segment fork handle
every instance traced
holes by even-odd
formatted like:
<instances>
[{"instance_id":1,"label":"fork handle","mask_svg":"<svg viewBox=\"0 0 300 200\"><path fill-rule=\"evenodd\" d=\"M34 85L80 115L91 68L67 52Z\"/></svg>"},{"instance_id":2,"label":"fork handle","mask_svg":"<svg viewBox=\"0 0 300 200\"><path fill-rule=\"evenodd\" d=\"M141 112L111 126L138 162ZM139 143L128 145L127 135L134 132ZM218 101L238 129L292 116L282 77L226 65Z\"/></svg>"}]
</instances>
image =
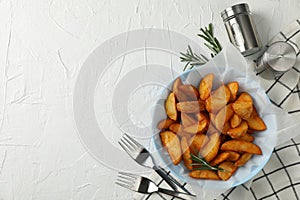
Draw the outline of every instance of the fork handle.
<instances>
[{"instance_id":1,"label":"fork handle","mask_svg":"<svg viewBox=\"0 0 300 200\"><path fill-rule=\"evenodd\" d=\"M164 169L158 166L154 166L153 168L156 172L157 174L161 176L161 178L163 178L172 189L177 192L179 191L179 188L185 192L190 195L192 195L187 189L176 180L172 177L168 175Z\"/></svg>"},{"instance_id":2,"label":"fork handle","mask_svg":"<svg viewBox=\"0 0 300 200\"><path fill-rule=\"evenodd\" d=\"M157 192L163 193L171 196L176 197L183 200L197 200L196 196L194 195L183 193L170 190L162 188L158 188L158 191Z\"/></svg>"}]
</instances>

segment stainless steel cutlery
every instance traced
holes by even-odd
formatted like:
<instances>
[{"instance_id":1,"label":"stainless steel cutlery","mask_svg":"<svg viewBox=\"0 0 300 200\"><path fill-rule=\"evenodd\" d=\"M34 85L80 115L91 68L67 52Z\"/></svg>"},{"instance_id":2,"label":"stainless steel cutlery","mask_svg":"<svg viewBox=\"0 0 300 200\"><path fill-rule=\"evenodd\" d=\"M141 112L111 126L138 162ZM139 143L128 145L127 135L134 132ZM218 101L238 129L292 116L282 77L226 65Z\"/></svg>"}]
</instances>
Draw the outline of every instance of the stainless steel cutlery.
<instances>
[{"instance_id":1,"label":"stainless steel cutlery","mask_svg":"<svg viewBox=\"0 0 300 200\"><path fill-rule=\"evenodd\" d=\"M158 166L156 164L150 152L143 146L135 140L125 133L119 141L120 146L122 147L124 151L126 151L129 156L139 164L145 167L151 168L166 181L166 182L174 191L187 193L187 194L191 195L190 191L189 191L180 183L175 179L167 174L165 170Z\"/></svg>"},{"instance_id":2,"label":"stainless steel cutlery","mask_svg":"<svg viewBox=\"0 0 300 200\"><path fill-rule=\"evenodd\" d=\"M173 197L176 197L180 199L189 200L196 200L196 196L171 190L166 189L158 187L154 182L149 179L145 177L129 173L121 172L118 173L118 177L115 183L130 190L145 194L151 194L157 192L158 192L169 195Z\"/></svg>"}]
</instances>

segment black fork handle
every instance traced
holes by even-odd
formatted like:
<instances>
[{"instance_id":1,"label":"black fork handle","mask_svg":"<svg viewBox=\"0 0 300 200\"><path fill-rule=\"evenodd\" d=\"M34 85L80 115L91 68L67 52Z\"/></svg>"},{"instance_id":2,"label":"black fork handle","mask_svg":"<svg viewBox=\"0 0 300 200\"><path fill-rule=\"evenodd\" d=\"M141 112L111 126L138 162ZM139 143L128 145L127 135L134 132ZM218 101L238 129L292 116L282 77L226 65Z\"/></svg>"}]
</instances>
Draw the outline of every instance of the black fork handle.
<instances>
[{"instance_id":1,"label":"black fork handle","mask_svg":"<svg viewBox=\"0 0 300 200\"><path fill-rule=\"evenodd\" d=\"M193 194L191 193L180 183L175 179L167 174L167 172L162 168L158 166L154 166L153 168L158 175L165 180L168 185L175 191L179 192L178 187L183 191L188 194L191 195Z\"/></svg>"},{"instance_id":2,"label":"black fork handle","mask_svg":"<svg viewBox=\"0 0 300 200\"><path fill-rule=\"evenodd\" d=\"M176 197L183 200L195 200L197 199L195 195L192 195L184 193L174 191L165 189L163 188L158 188L158 191L157 192L163 193L169 195L173 197Z\"/></svg>"}]
</instances>

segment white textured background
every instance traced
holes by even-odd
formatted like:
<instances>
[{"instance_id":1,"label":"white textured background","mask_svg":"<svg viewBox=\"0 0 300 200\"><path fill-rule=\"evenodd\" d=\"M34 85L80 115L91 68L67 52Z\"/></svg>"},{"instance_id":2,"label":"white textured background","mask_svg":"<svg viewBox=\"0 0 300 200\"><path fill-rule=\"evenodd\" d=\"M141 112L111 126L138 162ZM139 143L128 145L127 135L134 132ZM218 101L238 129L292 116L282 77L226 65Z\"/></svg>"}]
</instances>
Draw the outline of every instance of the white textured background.
<instances>
[{"instance_id":1,"label":"white textured background","mask_svg":"<svg viewBox=\"0 0 300 200\"><path fill-rule=\"evenodd\" d=\"M202 43L196 36L200 27L205 26L210 22L214 23L217 37L221 40L228 40L219 12L223 9L240 1L230 0L221 1L217 0L208 1L200 0L51 0L0 0L0 175L0 199L8 200L47 199L55 200L60 199L131 199L130 194L123 194L124 191L114 185L114 172L97 163L83 148L75 129L72 111L72 93L76 77L81 65L92 50L106 40L122 32L148 27L162 28L176 31ZM255 19L264 44L282 28L292 21L300 17L300 0L253 0L248 2L255 15Z\"/></svg>"}]
</instances>

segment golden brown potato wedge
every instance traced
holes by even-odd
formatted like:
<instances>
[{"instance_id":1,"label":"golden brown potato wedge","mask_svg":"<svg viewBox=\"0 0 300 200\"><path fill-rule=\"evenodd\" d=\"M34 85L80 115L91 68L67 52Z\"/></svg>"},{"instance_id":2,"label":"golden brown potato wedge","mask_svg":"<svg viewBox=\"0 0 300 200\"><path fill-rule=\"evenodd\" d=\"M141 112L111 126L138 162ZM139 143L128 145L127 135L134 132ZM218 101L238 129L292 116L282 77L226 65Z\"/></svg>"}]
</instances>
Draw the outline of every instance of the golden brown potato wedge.
<instances>
[{"instance_id":1,"label":"golden brown potato wedge","mask_svg":"<svg viewBox=\"0 0 300 200\"><path fill-rule=\"evenodd\" d=\"M235 127L239 126L242 121L241 117L235 113L234 113L231 119L230 118L230 123L232 128L237 128Z\"/></svg>"},{"instance_id":2,"label":"golden brown potato wedge","mask_svg":"<svg viewBox=\"0 0 300 200\"><path fill-rule=\"evenodd\" d=\"M244 91L232 105L234 112L241 117L241 118L246 120L247 119L250 117L253 110L253 102L252 97L247 93L245 92Z\"/></svg>"},{"instance_id":3,"label":"golden brown potato wedge","mask_svg":"<svg viewBox=\"0 0 300 200\"><path fill-rule=\"evenodd\" d=\"M231 94L230 101L230 102L234 102L236 99L237 94L239 89L239 85L238 82L234 81L235 82L231 82L227 84L227 85L229 89Z\"/></svg>"},{"instance_id":4,"label":"golden brown potato wedge","mask_svg":"<svg viewBox=\"0 0 300 200\"><path fill-rule=\"evenodd\" d=\"M176 135L180 137L187 136L185 137L190 137L191 134L190 133L186 133L183 131L183 127L182 125L178 123L175 123L169 126L169 130L175 133L176 134L178 134Z\"/></svg>"},{"instance_id":5,"label":"golden brown potato wedge","mask_svg":"<svg viewBox=\"0 0 300 200\"><path fill-rule=\"evenodd\" d=\"M221 85L217 90L213 92L212 96L214 97L212 98L223 99L225 98L226 104L229 102L231 95L229 88L225 85Z\"/></svg>"},{"instance_id":6,"label":"golden brown potato wedge","mask_svg":"<svg viewBox=\"0 0 300 200\"><path fill-rule=\"evenodd\" d=\"M202 149L201 147L200 153L204 158L207 162L209 162L215 158L218 153L221 141L220 140L220 136L218 132L216 132L209 136L209 139L203 147Z\"/></svg>"},{"instance_id":7,"label":"golden brown potato wedge","mask_svg":"<svg viewBox=\"0 0 300 200\"><path fill-rule=\"evenodd\" d=\"M175 94L175 96L178 90L179 86L183 85L182 81L180 77L176 78L173 84L172 90Z\"/></svg>"},{"instance_id":8,"label":"golden brown potato wedge","mask_svg":"<svg viewBox=\"0 0 300 200\"><path fill-rule=\"evenodd\" d=\"M189 139L190 149L191 153L195 155L198 155L198 153L200 150L204 145L207 141L208 140L209 140L207 136L201 133L199 134L198 134Z\"/></svg>"},{"instance_id":9,"label":"golden brown potato wedge","mask_svg":"<svg viewBox=\"0 0 300 200\"><path fill-rule=\"evenodd\" d=\"M192 134L201 133L205 131L208 125L208 124L207 120L203 120L199 122L190 126L186 127L183 128L183 130L184 132Z\"/></svg>"},{"instance_id":10,"label":"golden brown potato wedge","mask_svg":"<svg viewBox=\"0 0 300 200\"><path fill-rule=\"evenodd\" d=\"M197 113L204 110L205 109L204 104L204 102L200 100L196 101L189 101L181 102L177 103L177 110L181 112L188 113Z\"/></svg>"},{"instance_id":11,"label":"golden brown potato wedge","mask_svg":"<svg viewBox=\"0 0 300 200\"><path fill-rule=\"evenodd\" d=\"M159 130L163 130L169 128L169 126L177 122L171 119L167 118L168 119L165 119L159 122L157 126Z\"/></svg>"},{"instance_id":12,"label":"golden brown potato wedge","mask_svg":"<svg viewBox=\"0 0 300 200\"><path fill-rule=\"evenodd\" d=\"M219 169L218 174L218 175L221 179L225 181L229 179L235 172L237 170L237 166L235 166L233 162L224 162L222 163L218 166L224 170L225 171L220 171Z\"/></svg>"},{"instance_id":13,"label":"golden brown potato wedge","mask_svg":"<svg viewBox=\"0 0 300 200\"><path fill-rule=\"evenodd\" d=\"M182 92L180 91L182 90L178 90L177 95L175 95L176 98L178 102L180 102L189 101L189 97L187 96Z\"/></svg>"},{"instance_id":14,"label":"golden brown potato wedge","mask_svg":"<svg viewBox=\"0 0 300 200\"><path fill-rule=\"evenodd\" d=\"M177 134L178 132L182 131L182 128L180 124L178 123L174 123L175 124L171 124L169 127L169 129L173 132Z\"/></svg>"},{"instance_id":15,"label":"golden brown potato wedge","mask_svg":"<svg viewBox=\"0 0 300 200\"><path fill-rule=\"evenodd\" d=\"M195 114L196 116L197 121L208 120L209 118L207 115L202 112L199 112Z\"/></svg>"},{"instance_id":16,"label":"golden brown potato wedge","mask_svg":"<svg viewBox=\"0 0 300 200\"><path fill-rule=\"evenodd\" d=\"M215 126L220 132L223 128L225 123L227 123L234 113L234 112L232 108L231 104L229 104L227 105L220 110L217 114L214 120L215 120L214 122L215 124Z\"/></svg>"},{"instance_id":17,"label":"golden brown potato wedge","mask_svg":"<svg viewBox=\"0 0 300 200\"><path fill-rule=\"evenodd\" d=\"M250 142L253 142L254 140L254 136L249 134L250 133L247 133L245 134L239 138L237 139L242 140Z\"/></svg>"},{"instance_id":18,"label":"golden brown potato wedge","mask_svg":"<svg viewBox=\"0 0 300 200\"><path fill-rule=\"evenodd\" d=\"M236 166L242 166L248 162L251 158L253 154L247 153L243 153L245 154L242 154L238 160L233 164Z\"/></svg>"},{"instance_id":19,"label":"golden brown potato wedge","mask_svg":"<svg viewBox=\"0 0 300 200\"><path fill-rule=\"evenodd\" d=\"M182 137L181 140L181 149L183 153L182 158L187 169L192 170L193 168L194 167L190 164L192 164L191 153L189 147L188 139L186 137Z\"/></svg>"},{"instance_id":20,"label":"golden brown potato wedge","mask_svg":"<svg viewBox=\"0 0 300 200\"><path fill-rule=\"evenodd\" d=\"M215 132L219 132L218 131L212 123L211 122L208 126L207 135L210 135Z\"/></svg>"},{"instance_id":21,"label":"golden brown potato wedge","mask_svg":"<svg viewBox=\"0 0 300 200\"><path fill-rule=\"evenodd\" d=\"M239 159L240 155L239 153L232 151L224 151L229 154L228 159L227 157L227 161L237 161Z\"/></svg>"},{"instance_id":22,"label":"golden brown potato wedge","mask_svg":"<svg viewBox=\"0 0 300 200\"><path fill-rule=\"evenodd\" d=\"M230 91L226 85L221 85L219 88L212 92L210 96L205 100L205 107L208 112L212 112L215 113L219 111L219 110L227 104L230 99Z\"/></svg>"},{"instance_id":23,"label":"golden brown potato wedge","mask_svg":"<svg viewBox=\"0 0 300 200\"><path fill-rule=\"evenodd\" d=\"M171 131L164 131L160 133L161 140L164 147L166 147L167 150L174 165L176 165L180 163L182 158L182 153L181 148L180 141L176 134Z\"/></svg>"},{"instance_id":24,"label":"golden brown potato wedge","mask_svg":"<svg viewBox=\"0 0 300 200\"><path fill-rule=\"evenodd\" d=\"M177 120L177 116L176 101L174 93L172 93L174 92L170 93L165 103L166 112L168 117L171 119L176 121Z\"/></svg>"},{"instance_id":25,"label":"golden brown potato wedge","mask_svg":"<svg viewBox=\"0 0 300 200\"><path fill-rule=\"evenodd\" d=\"M178 86L180 87L178 88L181 93L182 93L187 97L188 101L196 101L199 97L199 93L197 89L192 85L180 85L182 86Z\"/></svg>"},{"instance_id":26,"label":"golden brown potato wedge","mask_svg":"<svg viewBox=\"0 0 300 200\"><path fill-rule=\"evenodd\" d=\"M189 126L197 123L197 121L192 117L188 114L186 113L181 112L181 123L184 127L188 127Z\"/></svg>"},{"instance_id":27,"label":"golden brown potato wedge","mask_svg":"<svg viewBox=\"0 0 300 200\"><path fill-rule=\"evenodd\" d=\"M214 125L215 125L215 120L217 113L209 113L210 122Z\"/></svg>"},{"instance_id":28,"label":"golden brown potato wedge","mask_svg":"<svg viewBox=\"0 0 300 200\"><path fill-rule=\"evenodd\" d=\"M221 150L226 151L226 150L240 152L244 152L253 154L257 154L261 155L262 153L260 147L253 143L241 140L230 140L228 141L227 141L221 145Z\"/></svg>"},{"instance_id":29,"label":"golden brown potato wedge","mask_svg":"<svg viewBox=\"0 0 300 200\"><path fill-rule=\"evenodd\" d=\"M179 76L178 79L177 77L173 84L172 90L175 95L176 98L179 102L184 101L188 101L188 97L183 93L179 90L179 87L183 85L182 80L180 78Z\"/></svg>"},{"instance_id":30,"label":"golden brown potato wedge","mask_svg":"<svg viewBox=\"0 0 300 200\"><path fill-rule=\"evenodd\" d=\"M221 131L222 133L226 135L228 131L231 127L229 122L226 122L223 127Z\"/></svg>"},{"instance_id":31,"label":"golden brown potato wedge","mask_svg":"<svg viewBox=\"0 0 300 200\"><path fill-rule=\"evenodd\" d=\"M267 127L266 126L263 120L259 117L255 108L254 108L252 113L251 115L246 121L249 127L249 129L255 130L257 131L261 131L266 130Z\"/></svg>"},{"instance_id":32,"label":"golden brown potato wedge","mask_svg":"<svg viewBox=\"0 0 300 200\"><path fill-rule=\"evenodd\" d=\"M229 129L227 132L227 133L231 138L236 139L237 139L241 137L246 134L248 130L248 126L246 122L244 121L242 121L238 127Z\"/></svg>"},{"instance_id":33,"label":"golden brown potato wedge","mask_svg":"<svg viewBox=\"0 0 300 200\"><path fill-rule=\"evenodd\" d=\"M205 179L214 180L218 180L220 179L218 175L213 171L209 170L193 170L195 171L191 171L189 174L190 177L197 179Z\"/></svg>"},{"instance_id":34,"label":"golden brown potato wedge","mask_svg":"<svg viewBox=\"0 0 300 200\"><path fill-rule=\"evenodd\" d=\"M211 166L214 166L219 164L227 159L230 155L228 152L221 152L223 153L219 153L210 163Z\"/></svg>"},{"instance_id":35,"label":"golden brown potato wedge","mask_svg":"<svg viewBox=\"0 0 300 200\"><path fill-rule=\"evenodd\" d=\"M209 74L205 76L200 82L199 87L200 99L202 100L206 100L209 96L211 92L212 86L213 86L214 74Z\"/></svg>"}]
</instances>

